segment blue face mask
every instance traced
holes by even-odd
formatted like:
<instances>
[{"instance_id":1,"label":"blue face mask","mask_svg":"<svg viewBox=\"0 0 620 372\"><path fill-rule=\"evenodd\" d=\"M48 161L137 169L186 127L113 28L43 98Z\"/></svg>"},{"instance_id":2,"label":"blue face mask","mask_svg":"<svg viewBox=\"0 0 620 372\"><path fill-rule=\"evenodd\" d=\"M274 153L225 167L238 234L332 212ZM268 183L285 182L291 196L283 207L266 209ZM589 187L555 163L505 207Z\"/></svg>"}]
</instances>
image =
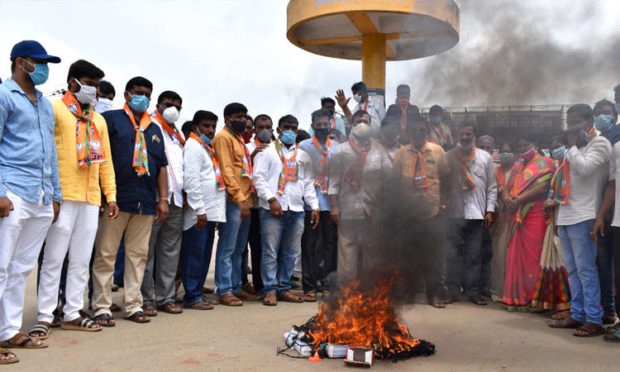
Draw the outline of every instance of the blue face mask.
<instances>
[{"instance_id":1,"label":"blue face mask","mask_svg":"<svg viewBox=\"0 0 620 372\"><path fill-rule=\"evenodd\" d=\"M132 99L128 103L129 107L134 111L140 113L146 111L150 103L150 101L146 96L142 95L131 95Z\"/></svg>"},{"instance_id":2,"label":"blue face mask","mask_svg":"<svg viewBox=\"0 0 620 372\"><path fill-rule=\"evenodd\" d=\"M296 132L295 132L291 130L285 130L280 137L280 139L283 143L287 145L291 145L294 144L297 136Z\"/></svg>"},{"instance_id":3,"label":"blue face mask","mask_svg":"<svg viewBox=\"0 0 620 372\"><path fill-rule=\"evenodd\" d=\"M204 143L208 145L209 144L212 142L212 139L208 138L205 134L201 134L200 137L200 138Z\"/></svg>"},{"instance_id":4,"label":"blue face mask","mask_svg":"<svg viewBox=\"0 0 620 372\"><path fill-rule=\"evenodd\" d=\"M606 132L612 129L614 125L612 116L604 114L603 114L596 116L594 122L595 129L599 131L600 132Z\"/></svg>"},{"instance_id":5,"label":"blue face mask","mask_svg":"<svg viewBox=\"0 0 620 372\"><path fill-rule=\"evenodd\" d=\"M441 117L439 116L432 116L431 115L430 120L433 124L440 124L441 122Z\"/></svg>"},{"instance_id":6,"label":"blue face mask","mask_svg":"<svg viewBox=\"0 0 620 372\"><path fill-rule=\"evenodd\" d=\"M566 149L566 147L564 146L560 146L553 150L552 151L552 158L559 161L563 161L565 155Z\"/></svg>"},{"instance_id":7,"label":"blue face mask","mask_svg":"<svg viewBox=\"0 0 620 372\"><path fill-rule=\"evenodd\" d=\"M25 60L30 65L34 66L34 72L29 72L27 71L34 85L39 85L43 84L48 80L49 74L49 68L47 64L33 64L29 61Z\"/></svg>"}]
</instances>

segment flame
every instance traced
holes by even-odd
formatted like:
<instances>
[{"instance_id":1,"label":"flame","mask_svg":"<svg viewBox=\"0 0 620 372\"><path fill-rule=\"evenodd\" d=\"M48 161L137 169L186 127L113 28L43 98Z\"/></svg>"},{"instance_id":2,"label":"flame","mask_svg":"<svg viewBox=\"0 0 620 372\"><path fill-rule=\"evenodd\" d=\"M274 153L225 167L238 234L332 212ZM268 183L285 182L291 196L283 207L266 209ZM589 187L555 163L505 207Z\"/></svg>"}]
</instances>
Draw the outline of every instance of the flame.
<instances>
[{"instance_id":1,"label":"flame","mask_svg":"<svg viewBox=\"0 0 620 372\"><path fill-rule=\"evenodd\" d=\"M309 331L311 338L310 344L316 348L321 344L354 344L374 347L378 358L388 358L401 353L407 353L420 344L420 340L412 337L407 326L398 321L394 307L390 299L393 286L398 276L395 274L388 278L380 280L370 292L361 290L359 281L352 282L342 289L340 295L330 302L322 303Z\"/></svg>"}]
</instances>

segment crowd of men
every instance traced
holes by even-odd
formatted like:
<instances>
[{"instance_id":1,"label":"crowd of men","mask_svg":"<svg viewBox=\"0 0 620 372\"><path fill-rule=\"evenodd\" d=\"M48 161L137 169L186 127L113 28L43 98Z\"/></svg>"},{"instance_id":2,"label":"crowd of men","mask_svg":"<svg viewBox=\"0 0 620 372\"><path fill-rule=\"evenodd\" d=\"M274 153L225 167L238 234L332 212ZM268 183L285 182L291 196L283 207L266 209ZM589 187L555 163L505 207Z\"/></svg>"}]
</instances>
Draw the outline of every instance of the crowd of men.
<instances>
[{"instance_id":1,"label":"crowd of men","mask_svg":"<svg viewBox=\"0 0 620 372\"><path fill-rule=\"evenodd\" d=\"M202 298L217 230L215 261L215 293L221 306L242 306L244 301L258 301L273 307L280 301L299 303L331 294L341 284L389 266L422 274L429 304L441 308L463 296L479 305L485 305L490 288L490 249L485 238L494 221L499 195L496 168L511 168L518 156L499 156L512 161L511 165L494 165L492 137L477 137L476 126L467 120L456 127L445 124L443 108L433 105L427 118L411 103L409 86L398 86L396 103L385 109L382 98L370 94L362 82L352 85L353 108L343 90L337 90L335 99L322 98L319 109L312 113L310 134L299 129L299 119L287 114L275 122L266 113L250 117L243 103L229 103L223 110L223 126L215 112L199 110L177 130L183 99L178 93L166 89L151 106L153 84L144 77L134 77L125 84L123 108L113 110L114 86L103 80L105 72L88 61L78 60L69 67L66 94L52 103L35 88L48 79L48 64L61 62L35 41L22 41L14 46L10 55L12 76L0 85L0 345L0 365L19 360L8 348L44 348L52 326L58 323L62 329L95 332L115 325L112 291L123 282L122 317L138 323L147 323L160 311L179 315L184 309L213 310L213 304ZM615 182L620 154L617 120L618 103L611 104L609 127L597 127L599 140L571 135L552 150L564 147L570 163L570 190L558 208L588 209L587 215L571 210L559 228L575 252L568 268L574 311L565 325L601 324L599 281L590 274L596 270L596 253L585 253L598 233L612 227L620 239L619 197ZM37 324L27 333L21 331L26 280L40 255ZM586 104L569 109L568 129L591 133L594 113ZM293 279L301 273L303 297L292 293ZM178 277L184 290L182 307L176 303ZM603 219L616 203L613 222ZM83 311L87 292L92 315ZM605 265L611 266L613 252L608 252ZM613 290L613 268L607 284ZM334 113L337 103L345 115Z\"/></svg>"}]
</instances>

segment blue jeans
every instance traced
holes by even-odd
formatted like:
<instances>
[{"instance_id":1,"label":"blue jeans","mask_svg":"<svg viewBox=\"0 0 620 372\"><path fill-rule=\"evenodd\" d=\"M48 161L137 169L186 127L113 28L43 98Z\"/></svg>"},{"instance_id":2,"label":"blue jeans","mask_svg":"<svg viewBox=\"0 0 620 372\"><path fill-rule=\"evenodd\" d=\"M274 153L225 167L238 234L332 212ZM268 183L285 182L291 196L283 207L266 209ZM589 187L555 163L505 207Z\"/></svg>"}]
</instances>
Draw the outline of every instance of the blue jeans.
<instances>
[{"instance_id":1,"label":"blue jeans","mask_svg":"<svg viewBox=\"0 0 620 372\"><path fill-rule=\"evenodd\" d=\"M216 292L219 297L229 293L238 294L242 287L241 271L242 261L242 255L247 243L250 222L250 218L242 222L240 210L237 204L229 201L226 201L226 223L219 224L219 235L216 256L215 278Z\"/></svg>"},{"instance_id":2,"label":"blue jeans","mask_svg":"<svg viewBox=\"0 0 620 372\"><path fill-rule=\"evenodd\" d=\"M208 222L205 228L199 231L194 226L183 232L180 258L181 270L181 276L185 292L184 299L184 305L191 305L199 302L202 298L202 289L209 269L215 232L215 222Z\"/></svg>"},{"instance_id":3,"label":"blue jeans","mask_svg":"<svg viewBox=\"0 0 620 372\"><path fill-rule=\"evenodd\" d=\"M572 300L571 307L571 315L573 319L583 322L585 321L601 325L603 312L600 306L600 287L596 263L597 245L589 238L595 220L588 220L573 225L563 226L558 226L558 232L561 242L565 267L568 273Z\"/></svg>"},{"instance_id":4,"label":"blue jeans","mask_svg":"<svg viewBox=\"0 0 620 372\"><path fill-rule=\"evenodd\" d=\"M279 219L272 217L270 211L263 208L259 211L261 230L262 252L261 274L264 287L263 294L274 293L280 295L290 290L291 286L290 279L292 275L296 256L300 254L301 250L301 238L304 228L304 212L284 211L282 218Z\"/></svg>"},{"instance_id":5,"label":"blue jeans","mask_svg":"<svg viewBox=\"0 0 620 372\"><path fill-rule=\"evenodd\" d=\"M616 310L614 288L613 249L614 251L613 233L610 226L605 226L605 236L598 236L597 268L598 266L601 295L601 304L605 314L614 314Z\"/></svg>"}]
</instances>

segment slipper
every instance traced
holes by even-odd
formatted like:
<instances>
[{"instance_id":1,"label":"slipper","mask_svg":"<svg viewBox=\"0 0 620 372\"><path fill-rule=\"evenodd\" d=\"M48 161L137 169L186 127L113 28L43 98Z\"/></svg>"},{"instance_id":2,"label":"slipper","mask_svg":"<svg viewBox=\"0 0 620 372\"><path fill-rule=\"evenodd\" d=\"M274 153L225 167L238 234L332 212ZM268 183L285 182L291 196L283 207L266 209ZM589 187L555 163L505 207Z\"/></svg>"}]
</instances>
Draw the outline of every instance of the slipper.
<instances>
[{"instance_id":1,"label":"slipper","mask_svg":"<svg viewBox=\"0 0 620 372\"><path fill-rule=\"evenodd\" d=\"M265 295L263 299L263 305L270 306L275 306L277 305L277 301L275 293L272 292Z\"/></svg>"},{"instance_id":2,"label":"slipper","mask_svg":"<svg viewBox=\"0 0 620 372\"><path fill-rule=\"evenodd\" d=\"M136 311L136 312L125 318L125 319L138 323L142 324L143 323L147 323L151 321L151 320L144 312L140 311Z\"/></svg>"},{"instance_id":3,"label":"slipper","mask_svg":"<svg viewBox=\"0 0 620 372\"><path fill-rule=\"evenodd\" d=\"M35 338L35 339L28 337L24 333L20 331L14 336L10 339L2 342L0 342L0 348L15 348L34 349L38 349L47 348L49 345Z\"/></svg>"},{"instance_id":4,"label":"slipper","mask_svg":"<svg viewBox=\"0 0 620 372\"><path fill-rule=\"evenodd\" d=\"M183 312L183 309L179 306L175 305L173 301L169 301L163 305L158 306L158 310L163 311L170 314L179 314Z\"/></svg>"},{"instance_id":5,"label":"slipper","mask_svg":"<svg viewBox=\"0 0 620 372\"><path fill-rule=\"evenodd\" d=\"M219 303L228 306L242 306L243 302L233 294L231 293L227 293L219 297Z\"/></svg>"},{"instance_id":6,"label":"slipper","mask_svg":"<svg viewBox=\"0 0 620 372\"><path fill-rule=\"evenodd\" d=\"M262 297L256 294L252 294L242 289L242 290L235 296L241 300L246 301L259 301L263 298Z\"/></svg>"},{"instance_id":7,"label":"slipper","mask_svg":"<svg viewBox=\"0 0 620 372\"><path fill-rule=\"evenodd\" d=\"M605 333L605 329L601 325L589 322L585 322L582 326L576 329L573 333L574 336L579 337L591 337L601 335Z\"/></svg>"},{"instance_id":8,"label":"slipper","mask_svg":"<svg viewBox=\"0 0 620 372\"><path fill-rule=\"evenodd\" d=\"M39 322L38 324L34 325L31 329L28 334L28 336L33 338L37 338L41 340L44 340L48 338L51 332L50 328L50 324L46 322ZM42 334L43 335L38 335L34 333Z\"/></svg>"},{"instance_id":9,"label":"slipper","mask_svg":"<svg viewBox=\"0 0 620 372\"><path fill-rule=\"evenodd\" d=\"M604 341L608 342L619 343L620 343L620 332L616 332L616 333L604 335Z\"/></svg>"},{"instance_id":10,"label":"slipper","mask_svg":"<svg viewBox=\"0 0 620 372\"><path fill-rule=\"evenodd\" d=\"M310 291L306 293L305 292L303 299L304 302L316 302L317 300L317 295L314 291Z\"/></svg>"},{"instance_id":11,"label":"slipper","mask_svg":"<svg viewBox=\"0 0 620 372\"><path fill-rule=\"evenodd\" d=\"M293 294L289 291L287 291L278 296L278 300L281 301L295 303L302 303L304 299L300 297Z\"/></svg>"},{"instance_id":12,"label":"slipper","mask_svg":"<svg viewBox=\"0 0 620 372\"><path fill-rule=\"evenodd\" d=\"M184 308L196 310L210 310L214 309L214 306L206 302L202 301L199 301L195 303L190 305L184 305Z\"/></svg>"},{"instance_id":13,"label":"slipper","mask_svg":"<svg viewBox=\"0 0 620 372\"><path fill-rule=\"evenodd\" d=\"M470 301L475 304L481 306L487 305L487 301L481 296L479 295L474 296L470 297Z\"/></svg>"},{"instance_id":14,"label":"slipper","mask_svg":"<svg viewBox=\"0 0 620 372\"><path fill-rule=\"evenodd\" d=\"M148 316L151 317L156 317L157 315L157 310L154 304L149 302L150 303L143 304L142 308L144 313Z\"/></svg>"},{"instance_id":15,"label":"slipper","mask_svg":"<svg viewBox=\"0 0 620 372\"><path fill-rule=\"evenodd\" d=\"M96 332L102 330L102 326L89 318L80 317L70 322L63 322L60 329L67 330L74 330L79 331ZM78 323L72 323L77 322Z\"/></svg>"},{"instance_id":16,"label":"slipper","mask_svg":"<svg viewBox=\"0 0 620 372\"><path fill-rule=\"evenodd\" d=\"M12 355L13 357L14 358L4 359L0 359L0 364L12 364L18 362L19 362L19 358L14 353L9 350L4 348L0 348L0 355L8 358L8 357Z\"/></svg>"},{"instance_id":17,"label":"slipper","mask_svg":"<svg viewBox=\"0 0 620 372\"><path fill-rule=\"evenodd\" d=\"M96 323L103 327L114 327L115 323L114 319L111 315L106 313L102 313L102 314L95 316L93 319Z\"/></svg>"},{"instance_id":18,"label":"slipper","mask_svg":"<svg viewBox=\"0 0 620 372\"><path fill-rule=\"evenodd\" d=\"M548 323L549 327L554 328L573 328L575 329L581 327L584 323L576 320L571 317L566 318L557 320L552 320L552 321Z\"/></svg>"}]
</instances>

